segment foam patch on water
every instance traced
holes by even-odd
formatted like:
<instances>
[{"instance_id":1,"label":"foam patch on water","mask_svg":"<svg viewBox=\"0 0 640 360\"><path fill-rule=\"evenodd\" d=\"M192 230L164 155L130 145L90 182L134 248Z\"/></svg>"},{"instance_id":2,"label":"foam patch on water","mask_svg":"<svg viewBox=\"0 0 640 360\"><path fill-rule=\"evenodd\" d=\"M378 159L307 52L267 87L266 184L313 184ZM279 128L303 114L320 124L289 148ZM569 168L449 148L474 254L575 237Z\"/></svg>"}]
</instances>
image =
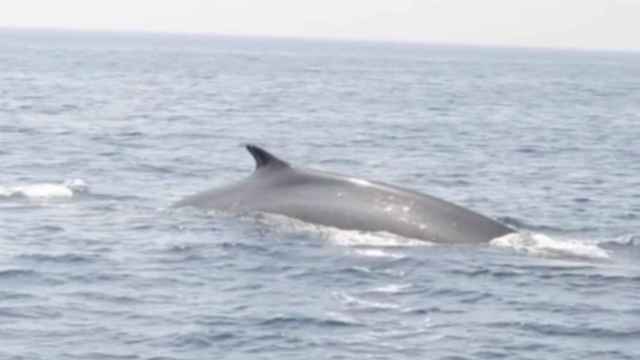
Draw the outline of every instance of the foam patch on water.
<instances>
[{"instance_id":1,"label":"foam patch on water","mask_svg":"<svg viewBox=\"0 0 640 360\"><path fill-rule=\"evenodd\" d=\"M499 238L493 239L489 245L502 248L510 248L516 251L535 256L558 258L575 258L596 260L609 259L609 253L594 243L570 239L555 239L544 234L538 233L512 233Z\"/></svg>"},{"instance_id":2,"label":"foam patch on water","mask_svg":"<svg viewBox=\"0 0 640 360\"><path fill-rule=\"evenodd\" d=\"M61 184L47 183L31 184L12 186L0 186L0 198L24 198L37 200L56 199L63 199L72 198L75 194L88 191L88 186L82 179L70 179Z\"/></svg>"}]
</instances>

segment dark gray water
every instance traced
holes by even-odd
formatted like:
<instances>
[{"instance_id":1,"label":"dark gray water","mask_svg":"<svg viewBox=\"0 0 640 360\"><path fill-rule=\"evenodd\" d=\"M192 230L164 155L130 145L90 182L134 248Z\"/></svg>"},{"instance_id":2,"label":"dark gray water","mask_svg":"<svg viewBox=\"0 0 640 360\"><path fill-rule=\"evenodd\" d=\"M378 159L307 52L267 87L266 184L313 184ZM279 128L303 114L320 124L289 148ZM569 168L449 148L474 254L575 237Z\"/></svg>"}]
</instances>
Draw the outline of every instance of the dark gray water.
<instances>
[{"instance_id":1,"label":"dark gray water","mask_svg":"<svg viewBox=\"0 0 640 360\"><path fill-rule=\"evenodd\" d=\"M419 359L639 359L640 355L640 54L417 46L411 45L159 35L2 31L0 41L0 359ZM254 141L295 164L380 180L427 192L492 216L521 230L522 234L495 240L485 246L432 245L386 234L369 234L319 227L265 214L224 216L167 207L183 196L244 177L252 171L253 162L240 144Z\"/></svg>"}]
</instances>

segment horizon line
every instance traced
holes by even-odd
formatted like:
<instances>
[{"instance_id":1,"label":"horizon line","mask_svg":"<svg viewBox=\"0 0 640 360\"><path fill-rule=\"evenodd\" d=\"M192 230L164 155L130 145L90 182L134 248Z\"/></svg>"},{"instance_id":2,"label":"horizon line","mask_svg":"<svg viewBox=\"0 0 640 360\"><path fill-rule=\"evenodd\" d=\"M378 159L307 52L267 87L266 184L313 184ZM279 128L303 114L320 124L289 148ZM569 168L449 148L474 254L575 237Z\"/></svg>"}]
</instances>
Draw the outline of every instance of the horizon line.
<instances>
[{"instance_id":1,"label":"horizon line","mask_svg":"<svg viewBox=\"0 0 640 360\"><path fill-rule=\"evenodd\" d=\"M247 33L243 34L233 33L223 33L208 31L182 31L139 29L82 28L45 26L6 26L0 25L0 31L46 31L78 33L121 34L158 35L187 36L220 37L252 39L287 40L329 42L358 43L405 45L443 47L460 47L494 49L513 49L547 51L587 52L622 53L640 55L640 49L630 48L579 47L575 46L520 45L500 43L471 43L455 42L408 40L395 39L351 37L312 36L268 34L257 34Z\"/></svg>"}]
</instances>

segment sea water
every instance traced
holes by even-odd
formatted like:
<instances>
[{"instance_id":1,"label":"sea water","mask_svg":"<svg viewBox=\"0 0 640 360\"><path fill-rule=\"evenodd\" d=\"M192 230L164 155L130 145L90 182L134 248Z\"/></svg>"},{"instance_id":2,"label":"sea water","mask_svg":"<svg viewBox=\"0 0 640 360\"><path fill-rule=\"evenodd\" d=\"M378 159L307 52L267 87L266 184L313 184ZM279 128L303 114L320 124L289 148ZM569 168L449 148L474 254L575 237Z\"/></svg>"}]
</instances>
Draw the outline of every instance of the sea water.
<instances>
[{"instance_id":1,"label":"sea water","mask_svg":"<svg viewBox=\"0 0 640 360\"><path fill-rule=\"evenodd\" d=\"M471 47L186 35L2 30L0 38L0 359L640 359L640 55L636 53ZM481 245L434 244L383 233L364 233L317 226L270 214L216 214L190 209L170 209L171 204L184 196L249 176L254 165L244 143L256 143L293 164L383 181L434 195L488 215L520 231Z\"/></svg>"}]
</instances>

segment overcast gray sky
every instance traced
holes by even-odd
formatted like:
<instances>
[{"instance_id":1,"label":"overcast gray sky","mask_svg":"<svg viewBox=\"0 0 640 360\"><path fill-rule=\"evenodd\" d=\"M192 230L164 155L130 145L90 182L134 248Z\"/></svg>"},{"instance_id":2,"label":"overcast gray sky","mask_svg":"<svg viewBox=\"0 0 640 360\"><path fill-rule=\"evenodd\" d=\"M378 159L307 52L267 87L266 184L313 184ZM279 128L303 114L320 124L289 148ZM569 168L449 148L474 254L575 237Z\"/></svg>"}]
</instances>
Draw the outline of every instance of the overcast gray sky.
<instances>
[{"instance_id":1,"label":"overcast gray sky","mask_svg":"<svg viewBox=\"0 0 640 360\"><path fill-rule=\"evenodd\" d=\"M0 27L44 27L101 30L134 30L172 32L197 32L227 34L409 41L416 42L491 45L506 45L640 50L640 0L312 0L46 0L2 0L0 11Z\"/></svg>"}]
</instances>

